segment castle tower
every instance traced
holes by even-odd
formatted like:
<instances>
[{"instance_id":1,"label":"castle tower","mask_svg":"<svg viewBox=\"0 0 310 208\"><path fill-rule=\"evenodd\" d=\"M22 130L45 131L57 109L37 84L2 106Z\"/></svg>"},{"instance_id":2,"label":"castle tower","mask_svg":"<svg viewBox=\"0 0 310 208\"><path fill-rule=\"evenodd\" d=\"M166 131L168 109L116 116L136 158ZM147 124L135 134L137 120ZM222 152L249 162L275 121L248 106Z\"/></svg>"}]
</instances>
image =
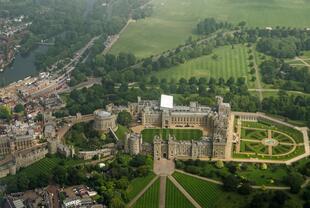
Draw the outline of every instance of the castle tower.
<instances>
[{"instance_id":1,"label":"castle tower","mask_svg":"<svg viewBox=\"0 0 310 208\"><path fill-rule=\"evenodd\" d=\"M177 145L175 141L175 138L174 137L169 135L168 144L168 154L167 159L174 159L176 157L176 153Z\"/></svg>"},{"instance_id":2,"label":"castle tower","mask_svg":"<svg viewBox=\"0 0 310 208\"><path fill-rule=\"evenodd\" d=\"M154 140L153 140L154 156L154 160L158 160L161 159L162 153L161 149L162 141L159 136L155 136Z\"/></svg>"}]
</instances>

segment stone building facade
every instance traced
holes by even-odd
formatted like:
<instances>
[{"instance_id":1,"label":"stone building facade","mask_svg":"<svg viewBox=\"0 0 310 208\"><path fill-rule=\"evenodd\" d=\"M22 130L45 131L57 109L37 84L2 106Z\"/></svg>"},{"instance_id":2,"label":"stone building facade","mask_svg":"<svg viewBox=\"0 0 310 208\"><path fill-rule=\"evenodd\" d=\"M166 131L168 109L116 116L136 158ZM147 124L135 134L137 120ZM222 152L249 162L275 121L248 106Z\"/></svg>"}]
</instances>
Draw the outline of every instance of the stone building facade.
<instances>
[{"instance_id":1,"label":"stone building facade","mask_svg":"<svg viewBox=\"0 0 310 208\"><path fill-rule=\"evenodd\" d=\"M17 151L19 151L33 147L36 143L36 139L34 133L35 132L31 129L30 128L27 132L23 132L19 134L13 133L12 134L10 133L5 135L1 135L0 138L0 155L4 156L5 155L11 154Z\"/></svg>"},{"instance_id":2,"label":"stone building facade","mask_svg":"<svg viewBox=\"0 0 310 208\"><path fill-rule=\"evenodd\" d=\"M21 168L26 167L44 158L48 152L47 145L47 143L42 143L44 144L37 145L30 148L13 153L9 158L8 156L6 161L1 161L0 168L0 178L4 177L10 174L11 175L15 175L17 170Z\"/></svg>"},{"instance_id":3,"label":"stone building facade","mask_svg":"<svg viewBox=\"0 0 310 208\"><path fill-rule=\"evenodd\" d=\"M109 112L99 109L94 112L94 129L98 131L106 132L110 130L108 129L111 128L113 130L115 130L117 127L116 121L117 117L116 115L112 114Z\"/></svg>"},{"instance_id":4,"label":"stone building facade","mask_svg":"<svg viewBox=\"0 0 310 208\"><path fill-rule=\"evenodd\" d=\"M167 128L201 127L207 129L208 135L206 135L199 141L178 141L172 137L167 141L163 141L158 137L154 139L153 147L154 153L154 158L157 159L164 157L169 159L180 158L189 158L193 159L202 158L218 158L225 159L225 152L227 141L229 123L231 111L230 104L224 103L222 97L217 97L218 104L215 110L209 107L200 105L196 102L191 102L189 106L175 106L169 109L160 107L159 101L144 101L138 98L138 102L129 104L129 109L132 115L146 128L152 127Z\"/></svg>"},{"instance_id":5,"label":"stone building facade","mask_svg":"<svg viewBox=\"0 0 310 208\"><path fill-rule=\"evenodd\" d=\"M136 155L142 152L142 136L140 134L136 134L132 133L131 134L127 134L125 138L124 146L125 152L130 154L132 155Z\"/></svg>"},{"instance_id":6,"label":"stone building facade","mask_svg":"<svg viewBox=\"0 0 310 208\"><path fill-rule=\"evenodd\" d=\"M192 159L205 158L210 157L211 153L211 147L212 143L210 139L206 137L203 138L199 141L179 141L172 137L169 138L168 141L163 141L160 137L156 137L153 142L154 148L154 159L166 158L169 159Z\"/></svg>"}]
</instances>

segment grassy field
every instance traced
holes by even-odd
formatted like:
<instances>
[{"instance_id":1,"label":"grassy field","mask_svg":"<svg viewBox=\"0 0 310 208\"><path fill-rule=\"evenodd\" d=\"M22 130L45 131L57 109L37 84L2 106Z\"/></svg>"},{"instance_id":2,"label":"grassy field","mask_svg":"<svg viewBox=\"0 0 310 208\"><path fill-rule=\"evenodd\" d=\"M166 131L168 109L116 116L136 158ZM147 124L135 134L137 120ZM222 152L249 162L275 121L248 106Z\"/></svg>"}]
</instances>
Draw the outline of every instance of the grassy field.
<instances>
[{"instance_id":1,"label":"grassy field","mask_svg":"<svg viewBox=\"0 0 310 208\"><path fill-rule=\"evenodd\" d=\"M160 182L158 178L154 183L138 200L134 205L133 208L158 208L159 206L159 192Z\"/></svg>"},{"instance_id":2,"label":"grassy field","mask_svg":"<svg viewBox=\"0 0 310 208\"><path fill-rule=\"evenodd\" d=\"M198 129L145 129L142 131L142 135L143 141L151 143L156 135L161 136L162 139L167 140L169 136L169 135L173 135L179 140L197 140L201 139L202 135L202 131Z\"/></svg>"},{"instance_id":3,"label":"grassy field","mask_svg":"<svg viewBox=\"0 0 310 208\"><path fill-rule=\"evenodd\" d=\"M254 87L254 82L251 81L251 77L249 72L250 68L248 67L249 63L247 51L249 49L245 46L241 45L236 45L233 50L231 46L226 46L215 49L212 55L203 56L189 61L184 64L179 65L168 69L164 69L151 75L154 75L161 79L164 78L169 79L173 78L177 80L184 78L188 79L193 76L197 78L202 77L206 77L208 78L213 77L217 79L221 77L226 80L232 77L238 78L241 77L245 77L247 82L249 86ZM215 59L212 57L215 53L219 58Z\"/></svg>"},{"instance_id":4,"label":"grassy field","mask_svg":"<svg viewBox=\"0 0 310 208\"><path fill-rule=\"evenodd\" d=\"M128 128L124 127L126 126L118 125L118 128L116 132L115 133L120 140L124 140L127 132L129 131Z\"/></svg>"},{"instance_id":5,"label":"grassy field","mask_svg":"<svg viewBox=\"0 0 310 208\"><path fill-rule=\"evenodd\" d=\"M219 200L222 193L221 187L218 185L198 179L195 178L187 175L176 172L172 175L183 187L202 207L207 208L211 208L213 207L217 200Z\"/></svg>"},{"instance_id":6,"label":"grassy field","mask_svg":"<svg viewBox=\"0 0 310 208\"><path fill-rule=\"evenodd\" d=\"M112 53L125 52L132 52L139 57L146 57L152 54L157 54L168 49L175 47L180 44L184 43L187 38L192 35L193 30L199 20L208 17L213 17L219 20L237 23L243 20L247 22L248 26L255 27L279 26L302 27L309 27L310 9L310 2L301 0L250 0L195 0L191 1L185 0L153 0L154 11L152 16L130 24L126 30L121 36L119 41L112 47Z\"/></svg>"},{"instance_id":7,"label":"grassy field","mask_svg":"<svg viewBox=\"0 0 310 208\"><path fill-rule=\"evenodd\" d=\"M129 185L126 191L127 193L128 199L131 200L149 183L155 176L153 173L145 177L139 177L132 180Z\"/></svg>"},{"instance_id":8,"label":"grassy field","mask_svg":"<svg viewBox=\"0 0 310 208\"><path fill-rule=\"evenodd\" d=\"M194 206L189 201L174 185L169 179L167 179L166 188L166 202L165 207L168 208L194 208Z\"/></svg>"}]
</instances>

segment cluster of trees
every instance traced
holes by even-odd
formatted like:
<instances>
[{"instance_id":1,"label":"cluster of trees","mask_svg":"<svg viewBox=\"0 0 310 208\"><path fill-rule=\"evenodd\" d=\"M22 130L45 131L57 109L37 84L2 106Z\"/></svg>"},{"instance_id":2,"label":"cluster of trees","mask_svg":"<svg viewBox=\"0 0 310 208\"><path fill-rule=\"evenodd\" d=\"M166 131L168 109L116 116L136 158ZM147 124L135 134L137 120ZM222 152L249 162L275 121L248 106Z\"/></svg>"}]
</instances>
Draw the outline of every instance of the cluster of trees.
<instances>
[{"instance_id":1,"label":"cluster of trees","mask_svg":"<svg viewBox=\"0 0 310 208\"><path fill-rule=\"evenodd\" d=\"M254 195L251 200L246 207L247 208L260 208L264 207L281 208L302 208L301 203L300 201L296 202L296 201L291 199L291 198L286 192L279 190L275 191L271 191L261 192Z\"/></svg>"},{"instance_id":2,"label":"cluster of trees","mask_svg":"<svg viewBox=\"0 0 310 208\"><path fill-rule=\"evenodd\" d=\"M231 24L227 22L218 22L213 18L206 18L198 23L196 27L196 32L201 35L207 35L212 33L220 29L225 28L232 28L232 24Z\"/></svg>"},{"instance_id":3,"label":"cluster of trees","mask_svg":"<svg viewBox=\"0 0 310 208\"><path fill-rule=\"evenodd\" d=\"M152 157L139 155L130 158L126 155L124 156L119 156L106 168L102 171L98 171L89 178L88 183L89 186L95 188L99 195L98 202L108 205L110 207L114 207L123 208L128 201L127 193L127 189L131 180L137 177L143 177L147 176L150 172L152 167Z\"/></svg>"},{"instance_id":4,"label":"cluster of trees","mask_svg":"<svg viewBox=\"0 0 310 208\"><path fill-rule=\"evenodd\" d=\"M9 107L4 105L0 105L0 119L9 120L12 118L12 113Z\"/></svg>"},{"instance_id":5,"label":"cluster of trees","mask_svg":"<svg viewBox=\"0 0 310 208\"><path fill-rule=\"evenodd\" d=\"M282 89L287 90L294 90L299 91L310 92L310 87L309 83L310 79L310 73L307 67L304 67L300 69L292 66L286 63L282 60L273 59L271 60L267 60L262 62L260 66L260 71L262 75L262 81L263 81L268 84L272 84Z\"/></svg>"},{"instance_id":6,"label":"cluster of trees","mask_svg":"<svg viewBox=\"0 0 310 208\"><path fill-rule=\"evenodd\" d=\"M104 56L100 54L96 56L95 63L98 68L103 67L106 72L112 71L115 70L120 70L126 68L135 64L136 62L137 61L135 56L131 53L122 53L122 52L117 55L109 54L108 54Z\"/></svg>"},{"instance_id":7,"label":"cluster of trees","mask_svg":"<svg viewBox=\"0 0 310 208\"><path fill-rule=\"evenodd\" d=\"M271 56L279 58L292 58L299 55L300 53L300 48L298 48L298 40L294 37L278 38L274 37L276 38L263 38L258 41L257 44L256 48L258 51Z\"/></svg>"},{"instance_id":8,"label":"cluster of trees","mask_svg":"<svg viewBox=\"0 0 310 208\"><path fill-rule=\"evenodd\" d=\"M146 5L142 7L139 7L137 8L132 11L132 18L136 20L141 19L148 17L150 17L151 16L153 12L153 8L152 5Z\"/></svg>"},{"instance_id":9,"label":"cluster of trees","mask_svg":"<svg viewBox=\"0 0 310 208\"><path fill-rule=\"evenodd\" d=\"M118 123L124 126L129 127L132 120L132 118L131 114L127 111L123 111L119 113L117 119L117 123Z\"/></svg>"},{"instance_id":10,"label":"cluster of trees","mask_svg":"<svg viewBox=\"0 0 310 208\"><path fill-rule=\"evenodd\" d=\"M112 143L114 141L112 137L111 138L109 134L104 134L94 130L93 126L93 122L88 122L90 123L83 123L75 124L69 131L65 136L66 143L72 145L79 150L94 150L102 148L103 145L108 143Z\"/></svg>"},{"instance_id":11,"label":"cluster of trees","mask_svg":"<svg viewBox=\"0 0 310 208\"><path fill-rule=\"evenodd\" d=\"M306 96L300 96L288 95L286 92L280 91L277 97L272 97L264 98L262 102L262 110L271 114L280 115L295 120L299 120L306 121L309 126L310 124L310 98Z\"/></svg>"}]
</instances>

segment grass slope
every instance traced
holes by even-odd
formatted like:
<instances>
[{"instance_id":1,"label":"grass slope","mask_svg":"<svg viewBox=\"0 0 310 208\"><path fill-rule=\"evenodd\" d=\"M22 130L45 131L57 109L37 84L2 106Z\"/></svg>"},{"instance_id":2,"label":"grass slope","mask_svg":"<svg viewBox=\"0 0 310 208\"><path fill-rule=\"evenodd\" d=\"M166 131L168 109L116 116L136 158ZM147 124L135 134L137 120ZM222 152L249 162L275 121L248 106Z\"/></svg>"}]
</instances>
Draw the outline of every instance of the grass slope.
<instances>
[{"instance_id":1,"label":"grass slope","mask_svg":"<svg viewBox=\"0 0 310 208\"><path fill-rule=\"evenodd\" d=\"M138 200L134 205L133 208L158 208L159 206L159 192L160 182L158 178L154 183Z\"/></svg>"},{"instance_id":2,"label":"grass slope","mask_svg":"<svg viewBox=\"0 0 310 208\"><path fill-rule=\"evenodd\" d=\"M222 191L220 186L209 182L198 179L187 175L176 172L172 175L183 187L202 207L207 208L213 208L216 203L217 200L219 200L222 193Z\"/></svg>"},{"instance_id":3,"label":"grass slope","mask_svg":"<svg viewBox=\"0 0 310 208\"><path fill-rule=\"evenodd\" d=\"M165 207L168 208L194 208L194 207L187 199L174 185L169 179L167 179L166 188L166 202Z\"/></svg>"},{"instance_id":4,"label":"grass slope","mask_svg":"<svg viewBox=\"0 0 310 208\"><path fill-rule=\"evenodd\" d=\"M145 177L141 177L133 179L130 183L126 191L127 193L128 199L131 200L149 183L155 176L153 173Z\"/></svg>"},{"instance_id":5,"label":"grass slope","mask_svg":"<svg viewBox=\"0 0 310 208\"><path fill-rule=\"evenodd\" d=\"M139 57L145 57L150 55L159 53L183 43L190 36L198 21L207 17L213 17L219 20L237 23L244 20L248 23L248 26L255 27L279 26L302 27L309 27L310 10L310 1L296 0L241 0L195 0L191 1L185 0L153 0L154 12L152 16L148 18L130 24L126 30L121 36L119 41L112 47L112 53L125 52L132 52Z\"/></svg>"},{"instance_id":6,"label":"grass slope","mask_svg":"<svg viewBox=\"0 0 310 208\"><path fill-rule=\"evenodd\" d=\"M18 171L16 175L12 176L11 175L7 177L3 178L3 181L12 177L16 177L20 175L25 175L30 177L33 176L39 176L40 174L52 172L53 169L61 162L63 162L65 166L70 166L85 162L83 160L63 159L56 157L52 156L54 157L48 157L44 158L37 162L29 166Z\"/></svg>"},{"instance_id":7,"label":"grass slope","mask_svg":"<svg viewBox=\"0 0 310 208\"><path fill-rule=\"evenodd\" d=\"M226 46L215 49L212 55L203 56L189 61L183 64L173 67L169 69L159 71L151 75L154 75L161 79L164 78L169 79L173 78L177 80L181 78L189 79L191 77L213 77L217 79L221 77L226 80L232 77L238 78L241 77L245 77L248 84L254 85L254 82L250 81L251 77L249 73L250 69L248 66L249 64L247 51L248 49L246 46L236 45L233 50L231 46ZM213 54L215 54L219 57L216 59L212 58Z\"/></svg>"}]
</instances>

